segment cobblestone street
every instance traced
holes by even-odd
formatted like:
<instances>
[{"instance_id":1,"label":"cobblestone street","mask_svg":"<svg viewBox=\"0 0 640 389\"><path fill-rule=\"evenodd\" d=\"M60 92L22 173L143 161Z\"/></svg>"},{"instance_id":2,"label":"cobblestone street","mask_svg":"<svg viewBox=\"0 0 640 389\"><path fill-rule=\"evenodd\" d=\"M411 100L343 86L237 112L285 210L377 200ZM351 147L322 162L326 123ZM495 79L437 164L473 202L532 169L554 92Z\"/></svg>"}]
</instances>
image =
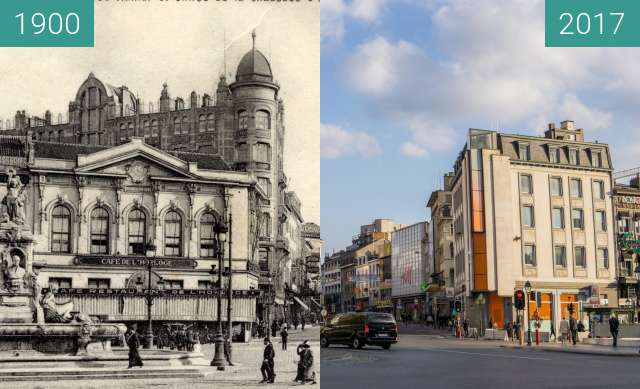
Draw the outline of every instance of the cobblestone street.
<instances>
[{"instance_id":1,"label":"cobblestone street","mask_svg":"<svg viewBox=\"0 0 640 389\"><path fill-rule=\"evenodd\" d=\"M276 380L275 384L261 384L260 366L264 347L261 340L257 339L247 344L233 343L233 357L235 366L227 367L225 371L218 371L207 365L202 364L202 370L205 376L197 379L186 379L182 378L170 379L90 380L91 381L21 382L0 383L0 389L56 389L71 388L94 389L116 389L123 388L132 389L153 388L182 389L186 388L193 389L220 387L231 387L240 386L244 388L256 388L260 387L283 388L304 385L292 382L296 375L298 358L296 354L296 347L302 340L309 339L314 356L314 369L316 373L317 381L316 385L306 384L311 387L320 387L320 364L319 327L305 328L305 331L291 329L287 351L282 351L280 337L274 338ZM207 362L212 359L214 352L213 344L203 345L202 351ZM126 370L126 366L122 366L122 370Z\"/></svg>"}]
</instances>

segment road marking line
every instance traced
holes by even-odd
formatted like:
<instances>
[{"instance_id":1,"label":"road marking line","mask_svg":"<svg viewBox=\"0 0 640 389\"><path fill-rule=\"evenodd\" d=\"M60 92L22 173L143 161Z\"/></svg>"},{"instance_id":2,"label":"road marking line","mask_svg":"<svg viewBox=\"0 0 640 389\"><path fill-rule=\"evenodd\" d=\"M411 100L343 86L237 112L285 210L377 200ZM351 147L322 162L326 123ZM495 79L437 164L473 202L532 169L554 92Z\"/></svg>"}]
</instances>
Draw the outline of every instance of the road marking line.
<instances>
[{"instance_id":1,"label":"road marking line","mask_svg":"<svg viewBox=\"0 0 640 389\"><path fill-rule=\"evenodd\" d=\"M547 358L536 357L516 356L508 356L496 354L479 353L471 352L460 351L440 349L427 349L429 350L445 352L463 354L486 356L505 358L517 358L521 359L540 360L551 360L553 359Z\"/></svg>"}]
</instances>

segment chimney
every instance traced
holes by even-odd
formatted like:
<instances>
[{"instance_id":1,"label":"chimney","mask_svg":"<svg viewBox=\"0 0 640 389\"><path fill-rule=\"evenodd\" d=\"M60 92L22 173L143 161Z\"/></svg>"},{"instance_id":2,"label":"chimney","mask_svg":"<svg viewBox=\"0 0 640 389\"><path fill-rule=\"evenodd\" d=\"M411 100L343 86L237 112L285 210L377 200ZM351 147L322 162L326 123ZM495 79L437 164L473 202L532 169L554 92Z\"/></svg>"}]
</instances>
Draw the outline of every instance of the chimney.
<instances>
[{"instance_id":1,"label":"chimney","mask_svg":"<svg viewBox=\"0 0 640 389\"><path fill-rule=\"evenodd\" d=\"M575 129L575 125L574 121L570 120L566 120L562 122L561 123L561 128L565 130L574 131Z\"/></svg>"},{"instance_id":2,"label":"chimney","mask_svg":"<svg viewBox=\"0 0 640 389\"><path fill-rule=\"evenodd\" d=\"M548 129L551 130L555 130L555 123L549 123L548 125Z\"/></svg>"}]
</instances>

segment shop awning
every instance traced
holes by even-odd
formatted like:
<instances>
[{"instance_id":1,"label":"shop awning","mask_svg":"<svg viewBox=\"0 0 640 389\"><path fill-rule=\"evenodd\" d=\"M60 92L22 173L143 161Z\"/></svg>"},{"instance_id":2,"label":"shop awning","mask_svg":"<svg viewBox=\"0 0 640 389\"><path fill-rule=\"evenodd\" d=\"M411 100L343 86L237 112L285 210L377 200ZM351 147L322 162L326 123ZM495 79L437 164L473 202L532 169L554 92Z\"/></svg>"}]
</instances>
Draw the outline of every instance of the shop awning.
<instances>
[{"instance_id":1,"label":"shop awning","mask_svg":"<svg viewBox=\"0 0 640 389\"><path fill-rule=\"evenodd\" d=\"M306 311L310 310L310 308L303 302L297 297L294 296L293 298L296 303L297 303Z\"/></svg>"}]
</instances>

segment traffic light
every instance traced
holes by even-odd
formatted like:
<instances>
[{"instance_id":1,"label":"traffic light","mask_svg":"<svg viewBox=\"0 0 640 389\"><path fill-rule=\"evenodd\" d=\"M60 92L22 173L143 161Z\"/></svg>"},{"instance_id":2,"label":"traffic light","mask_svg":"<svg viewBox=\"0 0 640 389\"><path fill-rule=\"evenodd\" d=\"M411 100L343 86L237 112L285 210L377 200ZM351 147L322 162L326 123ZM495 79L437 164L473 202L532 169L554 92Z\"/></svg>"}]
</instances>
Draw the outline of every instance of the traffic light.
<instances>
[{"instance_id":1,"label":"traffic light","mask_svg":"<svg viewBox=\"0 0 640 389\"><path fill-rule=\"evenodd\" d=\"M516 290L514 294L514 305L517 310L523 310L525 307L526 302L525 301L525 293L521 290Z\"/></svg>"}]
</instances>

